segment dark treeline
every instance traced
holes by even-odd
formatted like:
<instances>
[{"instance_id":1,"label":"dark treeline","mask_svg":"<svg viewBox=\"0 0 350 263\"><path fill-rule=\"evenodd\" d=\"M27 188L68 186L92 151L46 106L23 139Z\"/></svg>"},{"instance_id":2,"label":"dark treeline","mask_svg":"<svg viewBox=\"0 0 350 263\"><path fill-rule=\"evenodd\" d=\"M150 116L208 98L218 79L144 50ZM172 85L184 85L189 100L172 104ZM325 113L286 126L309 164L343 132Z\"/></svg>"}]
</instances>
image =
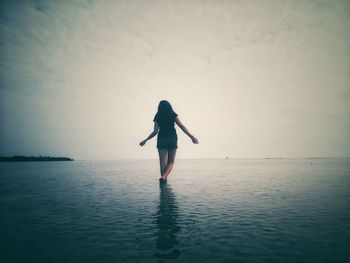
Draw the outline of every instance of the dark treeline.
<instances>
[{"instance_id":1,"label":"dark treeline","mask_svg":"<svg viewBox=\"0 0 350 263\"><path fill-rule=\"evenodd\" d=\"M0 162L12 162L29 161L73 161L73 159L66 157L59 157L41 156L14 156L10 157L0 157Z\"/></svg>"}]
</instances>

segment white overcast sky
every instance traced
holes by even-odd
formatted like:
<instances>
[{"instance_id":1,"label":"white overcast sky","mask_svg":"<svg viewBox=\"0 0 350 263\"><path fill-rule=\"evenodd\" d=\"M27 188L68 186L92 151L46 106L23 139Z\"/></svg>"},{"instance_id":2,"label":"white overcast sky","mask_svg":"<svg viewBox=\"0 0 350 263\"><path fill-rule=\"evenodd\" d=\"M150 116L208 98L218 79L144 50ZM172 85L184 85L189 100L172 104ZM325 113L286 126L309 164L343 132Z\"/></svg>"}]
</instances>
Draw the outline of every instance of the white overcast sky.
<instances>
[{"instance_id":1,"label":"white overcast sky","mask_svg":"<svg viewBox=\"0 0 350 263\"><path fill-rule=\"evenodd\" d=\"M178 128L179 142L178 158L221 158L300 157L319 156L342 157L350 155L350 1L273 0L239 1L176 1L170 0L148 1L10 1L1 1L0 38L0 155L22 154L27 155L61 155L81 159L158 158L154 139L142 148L137 144L150 133L153 127L152 121L159 100L168 99L185 125L201 142L195 146Z\"/></svg>"}]
</instances>

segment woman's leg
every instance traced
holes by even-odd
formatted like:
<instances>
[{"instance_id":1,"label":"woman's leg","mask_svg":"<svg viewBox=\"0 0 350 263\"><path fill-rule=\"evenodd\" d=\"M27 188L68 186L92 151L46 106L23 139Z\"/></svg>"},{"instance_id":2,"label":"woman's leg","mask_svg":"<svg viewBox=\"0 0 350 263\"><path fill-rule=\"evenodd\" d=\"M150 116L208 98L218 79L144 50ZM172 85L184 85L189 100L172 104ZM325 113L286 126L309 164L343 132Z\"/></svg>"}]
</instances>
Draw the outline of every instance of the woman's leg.
<instances>
[{"instance_id":1,"label":"woman's leg","mask_svg":"<svg viewBox=\"0 0 350 263\"><path fill-rule=\"evenodd\" d=\"M176 153L176 149L169 149L168 152L168 156L167 163L164 173L163 172L162 177L165 181L166 180L172 169L174 165Z\"/></svg>"},{"instance_id":2,"label":"woman's leg","mask_svg":"<svg viewBox=\"0 0 350 263\"><path fill-rule=\"evenodd\" d=\"M168 150L166 149L158 149L160 165L160 172L161 178L165 170L167 165L168 155Z\"/></svg>"}]
</instances>

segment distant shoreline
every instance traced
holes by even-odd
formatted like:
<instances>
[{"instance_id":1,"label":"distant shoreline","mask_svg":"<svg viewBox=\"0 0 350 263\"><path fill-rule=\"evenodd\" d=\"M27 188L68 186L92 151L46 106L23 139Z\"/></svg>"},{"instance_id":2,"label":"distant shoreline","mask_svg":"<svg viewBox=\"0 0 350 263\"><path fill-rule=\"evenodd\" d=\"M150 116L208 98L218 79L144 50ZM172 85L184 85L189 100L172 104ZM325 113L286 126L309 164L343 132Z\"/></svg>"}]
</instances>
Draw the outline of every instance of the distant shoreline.
<instances>
[{"instance_id":1,"label":"distant shoreline","mask_svg":"<svg viewBox=\"0 0 350 263\"><path fill-rule=\"evenodd\" d=\"M73 159L66 157L60 157L42 156L14 156L10 157L0 157L0 162L23 162L40 161L74 161Z\"/></svg>"}]
</instances>

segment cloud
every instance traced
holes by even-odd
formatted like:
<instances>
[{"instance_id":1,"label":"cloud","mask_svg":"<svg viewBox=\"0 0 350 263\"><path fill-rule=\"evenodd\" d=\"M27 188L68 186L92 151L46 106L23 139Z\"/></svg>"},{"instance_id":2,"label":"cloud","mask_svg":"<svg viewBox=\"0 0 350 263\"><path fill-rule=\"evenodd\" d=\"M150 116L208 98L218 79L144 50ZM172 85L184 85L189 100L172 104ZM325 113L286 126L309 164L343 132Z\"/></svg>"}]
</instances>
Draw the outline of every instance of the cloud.
<instances>
[{"instance_id":1,"label":"cloud","mask_svg":"<svg viewBox=\"0 0 350 263\"><path fill-rule=\"evenodd\" d=\"M131 157L140 154L133 146L149 125L159 98L170 99L192 129L207 142L200 151L189 148L185 156L217 157L225 151L231 156L266 156L269 151L268 144L261 141L254 131L261 129L266 137L266 142L293 137L287 144L292 148L298 143L309 139L323 146L313 150L328 149L334 155L350 154L345 148L349 139L347 130L350 126L346 115L349 111L349 59L349 1L218 1L41 1L2 1L0 18L1 48L0 58L1 132L0 145L3 153L11 151L25 151L34 153L67 151L83 157ZM302 124L311 123L307 131L294 138L291 123L298 124L298 129L302 129ZM344 150L327 143L332 130L337 136L337 145L344 144ZM313 130L320 128L329 131L316 139L312 139ZM208 122L220 129L221 138L208 126ZM292 155L291 151L286 148L280 150L276 155ZM302 155L312 150L300 145L298 154ZM151 157L151 151L142 157ZM128 156L121 149L128 149Z\"/></svg>"}]
</instances>

